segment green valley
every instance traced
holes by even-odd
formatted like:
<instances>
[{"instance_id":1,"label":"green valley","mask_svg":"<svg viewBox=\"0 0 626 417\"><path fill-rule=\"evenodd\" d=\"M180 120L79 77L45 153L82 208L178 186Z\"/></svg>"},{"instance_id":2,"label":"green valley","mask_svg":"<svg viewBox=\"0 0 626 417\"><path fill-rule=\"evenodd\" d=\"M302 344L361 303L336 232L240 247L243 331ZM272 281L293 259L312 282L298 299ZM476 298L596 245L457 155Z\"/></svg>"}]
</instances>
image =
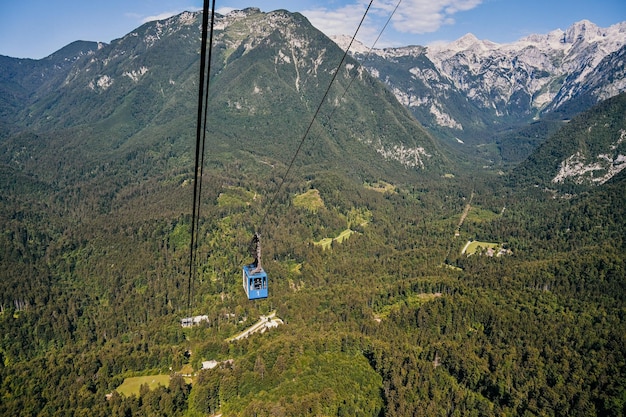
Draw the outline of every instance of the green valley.
<instances>
[{"instance_id":1,"label":"green valley","mask_svg":"<svg viewBox=\"0 0 626 417\"><path fill-rule=\"evenodd\" d=\"M200 13L187 13L147 24L99 49L81 42L49 59L56 77L40 81L41 63L6 61L16 76L0 83L0 121L8 128L0 133L0 416L182 416L622 416L626 411L626 170L621 170L626 95L618 95L571 119L514 168L483 166L480 158L454 151L420 125L384 85L348 57L307 138L301 139L342 56L341 50L298 13L248 9L218 18L205 154L194 257L191 253L195 115ZM250 301L242 287L242 266L252 261L248 246L256 231L261 235L269 297ZM576 165L570 156L584 155L583 167L611 159L606 181L577 181L578 176L556 175ZM505 248L507 256L479 256ZM79 48L86 58L70 60ZM182 327L190 317L201 317L192 325ZM300 144L302 154L290 163Z\"/></svg>"}]
</instances>

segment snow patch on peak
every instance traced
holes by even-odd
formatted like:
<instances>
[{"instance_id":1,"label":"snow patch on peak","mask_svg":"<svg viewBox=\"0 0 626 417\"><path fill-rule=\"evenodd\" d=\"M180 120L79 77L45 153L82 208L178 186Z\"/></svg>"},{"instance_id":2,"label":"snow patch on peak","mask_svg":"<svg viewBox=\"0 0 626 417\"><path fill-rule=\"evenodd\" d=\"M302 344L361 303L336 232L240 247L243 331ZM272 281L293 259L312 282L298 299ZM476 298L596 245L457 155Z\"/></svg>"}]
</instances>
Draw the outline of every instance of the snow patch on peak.
<instances>
[{"instance_id":1,"label":"snow patch on peak","mask_svg":"<svg viewBox=\"0 0 626 417\"><path fill-rule=\"evenodd\" d=\"M471 33L467 33L467 34L448 45L450 49L464 50L475 44L480 43L479 39L475 35Z\"/></svg>"},{"instance_id":2,"label":"snow patch on peak","mask_svg":"<svg viewBox=\"0 0 626 417\"><path fill-rule=\"evenodd\" d=\"M471 33L469 33L451 43L445 44L440 43L429 46L427 54L430 58L440 56L450 57L463 52L470 52L476 54L484 54L502 47L500 44L486 40L479 40L476 36Z\"/></svg>"}]
</instances>

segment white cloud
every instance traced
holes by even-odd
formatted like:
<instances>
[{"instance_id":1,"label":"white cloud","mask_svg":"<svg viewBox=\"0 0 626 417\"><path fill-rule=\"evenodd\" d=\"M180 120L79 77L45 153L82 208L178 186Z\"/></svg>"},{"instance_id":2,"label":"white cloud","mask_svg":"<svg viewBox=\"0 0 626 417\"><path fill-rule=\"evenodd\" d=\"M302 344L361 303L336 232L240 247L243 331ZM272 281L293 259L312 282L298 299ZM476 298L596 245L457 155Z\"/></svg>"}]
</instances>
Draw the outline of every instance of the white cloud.
<instances>
[{"instance_id":1,"label":"white cloud","mask_svg":"<svg viewBox=\"0 0 626 417\"><path fill-rule=\"evenodd\" d=\"M301 11L302 14L306 16L313 25L327 35L337 35L341 34L352 35L356 30L360 22L369 2L361 1L357 3L347 5L337 9L318 8L314 9ZM358 37L361 41L374 40L379 29L372 18L373 10L371 7L369 14L359 32Z\"/></svg>"},{"instance_id":2,"label":"white cloud","mask_svg":"<svg viewBox=\"0 0 626 417\"><path fill-rule=\"evenodd\" d=\"M471 10L481 4L483 0L404 0L392 20L394 28L400 32L419 34L437 31L442 25L449 25L454 23L454 14L465 11Z\"/></svg>"},{"instance_id":3,"label":"white cloud","mask_svg":"<svg viewBox=\"0 0 626 417\"><path fill-rule=\"evenodd\" d=\"M310 20L313 25L327 34L346 34L354 31L358 25L365 10L360 4L352 4L336 9L331 10L324 8L318 8L310 10L305 10L301 12Z\"/></svg>"},{"instance_id":4,"label":"white cloud","mask_svg":"<svg viewBox=\"0 0 626 417\"><path fill-rule=\"evenodd\" d=\"M402 33L420 34L438 31L441 26L454 24L454 14L470 10L480 5L483 0L403 0L392 18L392 25L395 30ZM301 11L313 24L327 35L346 34L353 33L370 1L358 0L353 3L336 9L320 8ZM382 0L373 2L364 26L361 30L359 38L364 39L373 39L382 28L383 24L397 5L398 0Z\"/></svg>"}]
</instances>

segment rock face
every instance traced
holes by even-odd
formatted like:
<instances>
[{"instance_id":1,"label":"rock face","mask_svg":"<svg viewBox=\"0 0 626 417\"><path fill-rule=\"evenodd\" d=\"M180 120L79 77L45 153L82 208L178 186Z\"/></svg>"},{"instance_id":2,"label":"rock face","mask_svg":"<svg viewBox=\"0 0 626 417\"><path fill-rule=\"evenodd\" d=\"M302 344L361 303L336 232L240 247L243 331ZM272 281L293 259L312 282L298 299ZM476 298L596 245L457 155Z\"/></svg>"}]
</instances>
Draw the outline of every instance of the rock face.
<instances>
[{"instance_id":1,"label":"rock face","mask_svg":"<svg viewBox=\"0 0 626 417\"><path fill-rule=\"evenodd\" d=\"M552 179L552 183L564 183L569 180L577 184L603 184L612 178L626 167L626 150L622 145L626 140L626 130L619 130L619 136L615 142L610 145L606 153L601 153L593 156L585 155L580 149L560 162L558 174Z\"/></svg>"},{"instance_id":2,"label":"rock face","mask_svg":"<svg viewBox=\"0 0 626 417\"><path fill-rule=\"evenodd\" d=\"M426 47L406 47L368 50L357 46L353 55L364 63L371 73L386 83L400 101L411 110L422 124L471 141L471 137L483 133L494 126L529 121L555 112L561 117L568 117L585 110L597 103L626 90L625 64L626 42L626 21L607 28L601 28L584 19L564 31L559 29L546 34L534 34L510 44L500 44L478 39L470 33L451 43ZM341 46L347 46L346 38L336 37L335 41Z\"/></svg>"},{"instance_id":3,"label":"rock face","mask_svg":"<svg viewBox=\"0 0 626 417\"><path fill-rule=\"evenodd\" d=\"M574 117L533 152L531 156L516 168L514 177L518 181L527 182L547 188L575 192L604 184L625 173L626 165L626 93L621 93Z\"/></svg>"}]
</instances>

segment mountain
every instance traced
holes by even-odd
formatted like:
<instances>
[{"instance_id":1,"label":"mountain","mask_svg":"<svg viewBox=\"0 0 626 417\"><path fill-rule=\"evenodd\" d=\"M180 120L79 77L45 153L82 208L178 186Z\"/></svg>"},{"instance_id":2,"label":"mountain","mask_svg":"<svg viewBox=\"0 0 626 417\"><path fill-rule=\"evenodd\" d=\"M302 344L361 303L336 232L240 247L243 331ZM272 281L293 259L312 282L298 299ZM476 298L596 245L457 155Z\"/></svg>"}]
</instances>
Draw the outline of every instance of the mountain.
<instances>
[{"instance_id":1,"label":"mountain","mask_svg":"<svg viewBox=\"0 0 626 417\"><path fill-rule=\"evenodd\" d=\"M589 110L576 116L537 148L530 157L516 168L513 174L515 181L530 182L546 188L571 191L603 184L618 176L626 167L626 93L622 93L600 103Z\"/></svg>"},{"instance_id":2,"label":"mountain","mask_svg":"<svg viewBox=\"0 0 626 417\"><path fill-rule=\"evenodd\" d=\"M13 58L0 55L0 123L16 122L15 117L22 108L37 99L38 95L56 88L68 71L80 58L93 53L97 50L98 44L94 42L77 41L70 44L46 58L39 60Z\"/></svg>"},{"instance_id":3,"label":"mountain","mask_svg":"<svg viewBox=\"0 0 626 417\"><path fill-rule=\"evenodd\" d=\"M487 144L497 140L499 133L539 119L568 118L607 98L625 90L624 78L625 66L623 56L626 50L626 21L607 28L600 28L588 21L579 21L566 30L556 30L544 35L535 34L509 44L500 44L478 39L470 33L451 43L420 47L415 46L367 50L362 44L351 54L363 63L373 75L385 82L401 103L408 107L422 124L432 131L448 137L463 149L462 142L468 145ZM334 41L345 47L346 37L337 37Z\"/></svg>"},{"instance_id":4,"label":"mountain","mask_svg":"<svg viewBox=\"0 0 626 417\"><path fill-rule=\"evenodd\" d=\"M47 135L54 130L72 129L71 137L87 142L79 148L99 150L91 156L68 150L77 160L102 159L106 153L115 158L128 154L139 142L142 149L172 140L178 156L182 152L181 143L193 143L196 110L199 21L198 13L185 13L169 19L148 23L108 45L90 46L83 57L59 66L56 60L29 61L28 71L19 72L18 61L4 58L18 73L8 76L4 87L22 91L26 100L11 101L14 125ZM267 165L286 164L293 154L326 90L343 54L337 46L300 15L282 11L267 13L252 8L217 16L209 104L209 148L218 152L208 156L214 161L223 161L221 154L235 152L252 164L261 159ZM321 165L350 167L352 175L371 178L386 174L435 171L440 174L446 170L444 158L435 141L376 79L359 69L355 61L348 57L325 100L299 162ZM41 82L31 83L29 79L39 68L42 72Z\"/></svg>"},{"instance_id":5,"label":"mountain","mask_svg":"<svg viewBox=\"0 0 626 417\"><path fill-rule=\"evenodd\" d=\"M554 187L535 187L540 177L549 183L569 155L591 149L590 158L603 154L620 163L623 145L614 134L624 107L614 97L584 119L540 121L522 130L528 149L536 143L535 136L558 131L567 150L551 163L528 165L529 177L505 184L503 173L472 166L471 154L452 161L387 88L350 59L336 71L343 52L299 14L248 9L216 17L217 27L208 111L207 145L194 252L191 243L195 131L200 38L199 14L189 13L146 24L107 45L78 42L42 61L3 59L1 117L0 156L0 415L173 416L297 416L624 415L626 392L626 317L624 169L600 186L584 186L584 192L555 199ZM242 266L251 261L247 246L256 230L261 232L264 268L268 276L268 299L250 301L241 287ZM276 189L334 73L337 77L283 188ZM261 325L273 316L284 324L242 337L260 319ZM198 325L182 327L184 318L198 317ZM570 147L564 135L570 135L580 147ZM511 128L507 142L520 138Z\"/></svg>"}]
</instances>

